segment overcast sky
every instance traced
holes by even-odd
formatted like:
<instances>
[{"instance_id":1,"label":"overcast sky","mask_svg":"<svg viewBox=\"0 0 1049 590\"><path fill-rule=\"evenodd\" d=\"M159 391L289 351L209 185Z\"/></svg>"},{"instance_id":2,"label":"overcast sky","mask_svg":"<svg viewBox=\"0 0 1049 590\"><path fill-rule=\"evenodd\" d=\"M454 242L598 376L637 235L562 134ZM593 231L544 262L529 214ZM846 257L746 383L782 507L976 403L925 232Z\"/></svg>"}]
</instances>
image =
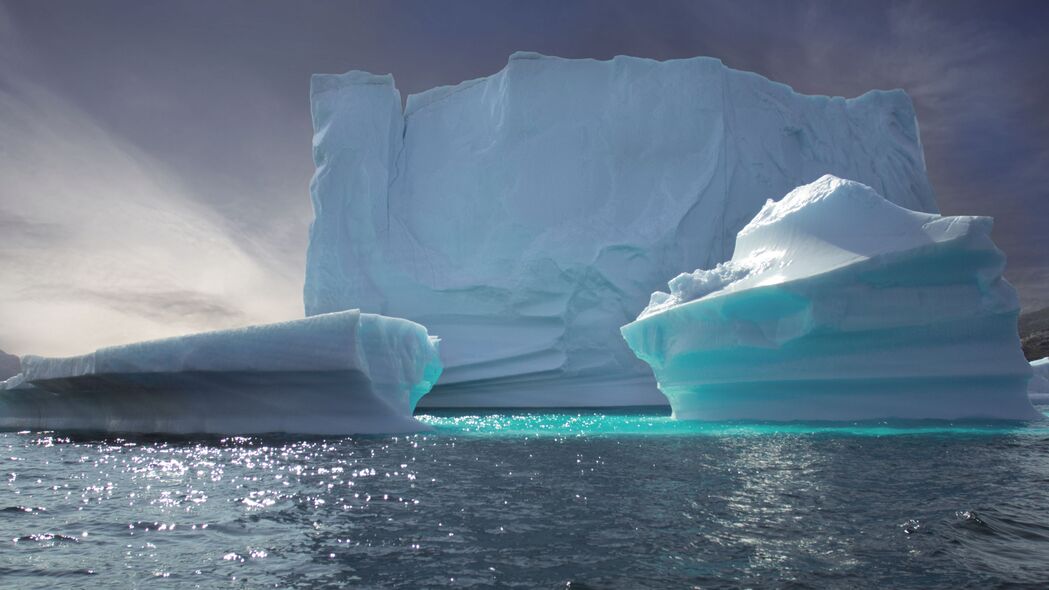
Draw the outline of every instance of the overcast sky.
<instances>
[{"instance_id":1,"label":"overcast sky","mask_svg":"<svg viewBox=\"0 0 1049 590\"><path fill-rule=\"evenodd\" d=\"M1018 286L1026 309L1049 305L1049 42L1049 2L748 2L570 2L353 2L0 0L0 348L18 353L71 354L104 344L301 316L301 286L310 211L308 184L312 172L308 88L310 73L361 69L394 75L402 95L497 72L515 50L604 59L621 53L660 59L710 55L735 68L754 71L806 93L855 96L873 88L904 88L916 104L930 176L942 213L994 215L996 241L1009 257L1007 276Z\"/></svg>"}]
</instances>

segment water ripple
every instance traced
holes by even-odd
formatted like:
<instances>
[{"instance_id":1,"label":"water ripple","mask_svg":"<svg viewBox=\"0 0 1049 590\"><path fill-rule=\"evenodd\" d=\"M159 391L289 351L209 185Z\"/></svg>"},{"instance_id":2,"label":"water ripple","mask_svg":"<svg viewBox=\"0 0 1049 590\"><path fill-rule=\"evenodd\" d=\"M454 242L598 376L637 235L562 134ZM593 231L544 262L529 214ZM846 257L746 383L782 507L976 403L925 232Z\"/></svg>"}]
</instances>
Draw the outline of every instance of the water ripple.
<instances>
[{"instance_id":1,"label":"water ripple","mask_svg":"<svg viewBox=\"0 0 1049 590\"><path fill-rule=\"evenodd\" d=\"M1049 574L1049 432L1047 424L704 424L675 422L661 412L435 413L423 417L436 432L396 437L301 438L276 436L183 438L99 438L26 432L0 434L0 544L0 574L5 584L23 590L89 583L93 587L164 586L389 587L652 588L711 587L947 588L1005 586L1045 587Z\"/></svg>"}]
</instances>

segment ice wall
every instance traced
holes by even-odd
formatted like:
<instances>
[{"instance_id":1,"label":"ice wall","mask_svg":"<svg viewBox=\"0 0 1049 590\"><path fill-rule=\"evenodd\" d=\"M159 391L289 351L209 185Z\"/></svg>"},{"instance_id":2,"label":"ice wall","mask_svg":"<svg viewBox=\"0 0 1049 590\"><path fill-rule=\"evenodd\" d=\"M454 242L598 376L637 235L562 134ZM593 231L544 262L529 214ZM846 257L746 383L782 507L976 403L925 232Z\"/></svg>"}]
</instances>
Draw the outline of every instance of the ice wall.
<instances>
[{"instance_id":1,"label":"ice wall","mask_svg":"<svg viewBox=\"0 0 1049 590\"><path fill-rule=\"evenodd\" d=\"M418 400L428 392L442 371L435 342L423 327L410 321L351 310L281 323L205 333L105 348L82 356L63 358L23 357L23 373L0 384L0 428L150 433L207 433L230 434L276 432L311 434L403 433L425 428L411 417Z\"/></svg>"},{"instance_id":2,"label":"ice wall","mask_svg":"<svg viewBox=\"0 0 1049 590\"><path fill-rule=\"evenodd\" d=\"M771 198L829 172L863 181L907 208L934 213L936 206L927 178L913 106L903 91L873 91L853 99L801 95L755 74L732 70L710 57L661 62L621 56L609 61L564 59L517 52L499 74L409 96L403 113L392 77L357 72L313 76L311 88L316 172L311 189L316 218L311 229L304 296L307 315L352 308L413 319L441 335L445 373L427 404L453 406L554 406L665 403L649 373L622 342L617 330L644 306L650 293L683 268L709 267L730 257L736 232Z\"/></svg>"},{"instance_id":3,"label":"ice wall","mask_svg":"<svg viewBox=\"0 0 1049 590\"><path fill-rule=\"evenodd\" d=\"M681 274L670 282L670 293L656 292L637 320L621 328L628 345L649 365L678 418L712 420L860 420L893 418L914 419L1033 419L1041 416L1029 404L1026 388L1032 370L1024 358L1016 329L1019 306L1015 290L1001 277L1006 259L990 239L992 220L986 217L948 217L911 211L895 205L861 183L826 176L766 205L739 233L732 259L711 269Z\"/></svg>"}]
</instances>

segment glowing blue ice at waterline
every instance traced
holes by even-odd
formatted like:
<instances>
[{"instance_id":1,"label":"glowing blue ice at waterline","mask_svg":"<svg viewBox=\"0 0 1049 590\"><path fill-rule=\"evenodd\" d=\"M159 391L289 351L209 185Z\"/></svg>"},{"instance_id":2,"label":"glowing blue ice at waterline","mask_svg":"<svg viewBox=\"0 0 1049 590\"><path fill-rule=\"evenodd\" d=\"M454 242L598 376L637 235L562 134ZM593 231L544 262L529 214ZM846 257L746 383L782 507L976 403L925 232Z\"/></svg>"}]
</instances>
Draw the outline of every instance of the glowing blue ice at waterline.
<instances>
[{"instance_id":1,"label":"glowing blue ice at waterline","mask_svg":"<svg viewBox=\"0 0 1049 590\"><path fill-rule=\"evenodd\" d=\"M621 341L617 330L644 306L651 292L680 270L714 265L731 255L733 235L770 199L829 172L866 182L908 208L935 212L912 103L903 91L873 91L852 99L804 95L755 74L733 70L711 57L661 61L624 57L603 61L515 53L502 71L490 76L409 96L404 111L393 77L359 72L313 76L311 87L316 172L311 187L316 218L311 228L304 294L307 315L352 308L411 319L441 335L445 370L437 387L420 405L471 407L602 406L664 404L649 371Z\"/></svg>"},{"instance_id":2,"label":"glowing blue ice at waterline","mask_svg":"<svg viewBox=\"0 0 1049 590\"><path fill-rule=\"evenodd\" d=\"M710 269L681 274L670 282L670 293L655 293L637 320L623 327L621 332L634 352L650 365L677 418L711 420L829 420L990 418L1023 420L1041 417L1031 406L1026 390L1031 368L1023 357L1016 329L1019 307L1015 290L1001 277L1005 258L990 239L992 219L984 217L946 217L907 210L886 200L868 186L829 175L792 191L777 203L770 200L737 237L733 259Z\"/></svg>"},{"instance_id":3,"label":"glowing blue ice at waterline","mask_svg":"<svg viewBox=\"0 0 1049 590\"><path fill-rule=\"evenodd\" d=\"M82 356L65 358L23 357L22 374L0 383L0 428L10 429L144 433L198 433L237 434L279 432L303 434L344 434L410 432L427 429L411 417L418 400L429 391L441 372L436 340L423 327L410 321L351 310L274 324L247 327L104 348Z\"/></svg>"},{"instance_id":4,"label":"glowing blue ice at waterline","mask_svg":"<svg viewBox=\"0 0 1049 590\"><path fill-rule=\"evenodd\" d=\"M1032 368L1033 374L1028 384L1028 391L1030 399L1035 402L1049 403L1049 356L1030 362Z\"/></svg>"},{"instance_id":5,"label":"glowing blue ice at waterline","mask_svg":"<svg viewBox=\"0 0 1049 590\"><path fill-rule=\"evenodd\" d=\"M665 413L632 411L614 412L590 411L522 411L467 413L452 410L433 412L417 415L417 419L433 427L438 435L472 436L502 438L578 438L582 437L751 436L903 436L944 434L952 436L985 435L1049 436L1049 420L1022 423L1015 421L874 421L852 422L718 422L675 419Z\"/></svg>"}]
</instances>

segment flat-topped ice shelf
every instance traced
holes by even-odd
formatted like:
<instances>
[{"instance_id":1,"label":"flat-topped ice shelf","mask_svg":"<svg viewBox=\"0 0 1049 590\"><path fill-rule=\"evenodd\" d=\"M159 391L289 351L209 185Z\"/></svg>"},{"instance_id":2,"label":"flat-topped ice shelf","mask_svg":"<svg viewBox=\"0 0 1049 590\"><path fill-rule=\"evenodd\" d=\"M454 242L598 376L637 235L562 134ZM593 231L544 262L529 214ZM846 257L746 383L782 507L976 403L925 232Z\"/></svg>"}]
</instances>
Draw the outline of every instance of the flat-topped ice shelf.
<instances>
[{"instance_id":1,"label":"flat-topped ice shelf","mask_svg":"<svg viewBox=\"0 0 1049 590\"><path fill-rule=\"evenodd\" d=\"M23 357L22 374L0 384L0 428L11 429L140 433L195 433L238 434L274 432L327 435L408 432L427 428L411 417L416 404L442 373L436 341L423 326L406 320L350 310L286 322L204 333L105 348L85 355L67 358Z\"/></svg>"}]
</instances>

